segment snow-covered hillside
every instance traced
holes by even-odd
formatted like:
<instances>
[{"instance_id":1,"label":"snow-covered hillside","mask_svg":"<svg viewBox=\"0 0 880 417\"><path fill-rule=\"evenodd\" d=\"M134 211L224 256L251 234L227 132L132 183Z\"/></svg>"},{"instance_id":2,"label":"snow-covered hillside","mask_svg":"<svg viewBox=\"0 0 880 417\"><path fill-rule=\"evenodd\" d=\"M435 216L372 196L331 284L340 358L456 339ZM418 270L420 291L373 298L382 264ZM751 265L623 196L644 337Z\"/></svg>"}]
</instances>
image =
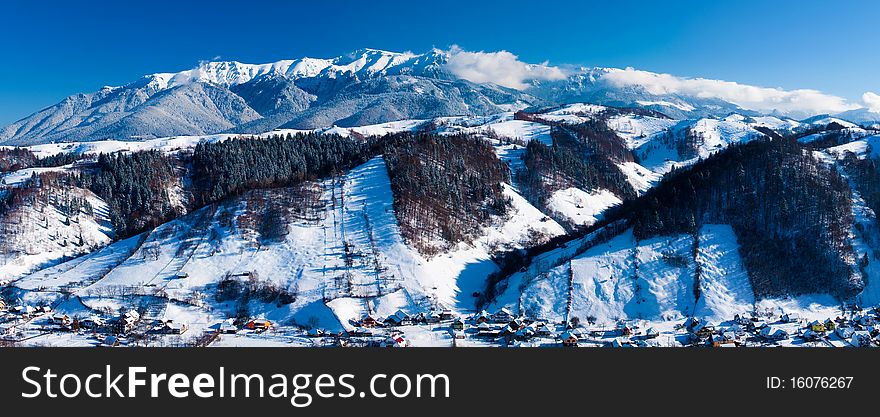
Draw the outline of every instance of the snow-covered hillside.
<instances>
[{"instance_id":1,"label":"snow-covered hillside","mask_svg":"<svg viewBox=\"0 0 880 417\"><path fill-rule=\"evenodd\" d=\"M351 327L351 322L369 313L387 315L401 309L414 313L448 308L463 312L474 309L473 293L483 290L485 277L498 269L490 257L497 247L522 247L535 232L555 237L565 231L508 187L504 190L514 205L511 214L484 230L477 241L462 245L448 253L427 260L402 240L393 208L387 170L381 156L341 176L308 186L321 196L314 212L293 216L281 241L268 241L248 222L260 193L205 208L161 226L146 234L115 243L95 253L25 277L15 283L27 301L59 301L59 288L70 287L87 308L121 308L132 303L126 297L160 297L160 303L185 303L186 321L203 323L235 313L233 304L214 301L217 284L225 278L246 275L270 283L295 295L294 303L283 305L250 301L250 314L286 324L334 330ZM289 190L275 190L262 197L287 201L294 192ZM168 319L175 319L172 308L160 308L153 313ZM75 304L69 313L78 315L83 306Z\"/></svg>"},{"instance_id":2,"label":"snow-covered hillside","mask_svg":"<svg viewBox=\"0 0 880 417\"><path fill-rule=\"evenodd\" d=\"M648 140L641 143L635 150L642 165L653 172L664 173L674 168L688 165L701 158L705 158L711 154L724 149L731 144L746 142L761 135L750 125L741 121L709 119L681 121L667 130L656 133Z\"/></svg>"},{"instance_id":3,"label":"snow-covered hillside","mask_svg":"<svg viewBox=\"0 0 880 417\"><path fill-rule=\"evenodd\" d=\"M109 219L109 211L106 203L89 191L78 188L72 188L61 190L55 189L43 190L28 194L21 202L0 216L0 280L14 280L24 275L59 262L86 254L110 243L114 235ZM29 180L31 176L13 173L4 178L10 184L21 184L14 179L23 176ZM0 188L0 193L6 192Z\"/></svg>"},{"instance_id":4,"label":"snow-covered hillside","mask_svg":"<svg viewBox=\"0 0 880 417\"><path fill-rule=\"evenodd\" d=\"M629 229L605 242L593 245L567 262L563 251L556 254L556 262L547 257L539 262L562 264L547 270L531 270L514 278L523 278L521 282L509 284L491 308L505 307L529 316L554 321L570 319L576 317L608 327L625 320L646 320L662 327L664 323L679 323L691 315L712 323L730 320L736 315L747 315L754 311L767 309L797 313L805 317L820 316L836 309L838 305L832 298L808 295L789 299L756 299L745 268L739 255L736 235L729 225L704 225L697 234L696 251L694 237L690 235L664 236L641 241L635 239Z\"/></svg>"}]
</instances>

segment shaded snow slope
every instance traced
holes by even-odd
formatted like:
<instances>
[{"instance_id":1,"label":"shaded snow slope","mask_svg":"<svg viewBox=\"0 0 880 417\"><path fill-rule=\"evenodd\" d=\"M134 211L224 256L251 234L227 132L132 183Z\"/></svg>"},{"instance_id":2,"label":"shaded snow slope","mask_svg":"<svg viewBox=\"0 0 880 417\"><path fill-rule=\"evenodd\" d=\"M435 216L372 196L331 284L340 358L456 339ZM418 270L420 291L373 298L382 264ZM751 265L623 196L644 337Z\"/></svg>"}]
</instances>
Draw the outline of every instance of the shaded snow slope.
<instances>
[{"instance_id":1,"label":"shaded snow slope","mask_svg":"<svg viewBox=\"0 0 880 417\"><path fill-rule=\"evenodd\" d=\"M606 242L591 247L573 259L525 281L516 287L508 286L506 293L499 297L500 303L528 314L551 320L562 320L570 317L589 318L608 324L627 319L671 320L693 315L715 319L732 318L734 314L751 311L755 302L749 281L738 254L739 247L732 229L725 225L707 225L700 229L697 256L693 255L694 241L691 235L658 237L642 241L636 241L630 229ZM699 283L695 279L697 263L702 267ZM698 284L700 295L697 300L695 288Z\"/></svg>"}]
</instances>

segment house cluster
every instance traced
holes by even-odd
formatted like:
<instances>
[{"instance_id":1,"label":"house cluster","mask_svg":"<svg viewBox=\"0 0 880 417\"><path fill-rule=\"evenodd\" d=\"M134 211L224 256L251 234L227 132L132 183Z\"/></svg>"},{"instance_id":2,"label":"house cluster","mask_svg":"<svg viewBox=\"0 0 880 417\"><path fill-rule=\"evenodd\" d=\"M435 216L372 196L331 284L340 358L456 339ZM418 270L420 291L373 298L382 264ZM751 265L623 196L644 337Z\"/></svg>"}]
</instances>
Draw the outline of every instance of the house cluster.
<instances>
[{"instance_id":1,"label":"house cluster","mask_svg":"<svg viewBox=\"0 0 880 417\"><path fill-rule=\"evenodd\" d=\"M508 308L503 308L492 314L483 310L470 318L470 331L476 338L493 339L500 339L507 344L510 345L517 341L528 341L534 338L554 338L554 333L546 322L525 317L516 317ZM452 323L452 330L457 331L464 331L466 326L463 320Z\"/></svg>"},{"instance_id":2,"label":"house cluster","mask_svg":"<svg viewBox=\"0 0 880 417\"><path fill-rule=\"evenodd\" d=\"M822 340L829 337L833 334L850 345L856 347L880 347L880 307L866 311L859 309L854 309L850 317L837 317L833 320L829 318L824 321L815 320L808 323L802 332L802 337L807 340Z\"/></svg>"},{"instance_id":3,"label":"house cluster","mask_svg":"<svg viewBox=\"0 0 880 417\"><path fill-rule=\"evenodd\" d=\"M369 329L385 327L394 327L427 324L436 324L456 318L451 310L436 311L432 311L428 313L421 312L415 315L410 315L402 310L398 310L393 314L383 317L372 314L367 315L357 322L353 324L362 329Z\"/></svg>"},{"instance_id":4,"label":"house cluster","mask_svg":"<svg viewBox=\"0 0 880 417\"><path fill-rule=\"evenodd\" d=\"M170 319L162 319L158 321L158 325L153 327L153 333L167 334L180 335L186 333L189 327L187 323L181 321L177 321Z\"/></svg>"},{"instance_id":5,"label":"house cluster","mask_svg":"<svg viewBox=\"0 0 880 417\"><path fill-rule=\"evenodd\" d=\"M7 320L16 320L21 319L28 320L42 315L51 313L52 311L51 307L47 306L39 306L25 305L20 303L14 306L10 306L4 301L0 300L0 314Z\"/></svg>"}]
</instances>

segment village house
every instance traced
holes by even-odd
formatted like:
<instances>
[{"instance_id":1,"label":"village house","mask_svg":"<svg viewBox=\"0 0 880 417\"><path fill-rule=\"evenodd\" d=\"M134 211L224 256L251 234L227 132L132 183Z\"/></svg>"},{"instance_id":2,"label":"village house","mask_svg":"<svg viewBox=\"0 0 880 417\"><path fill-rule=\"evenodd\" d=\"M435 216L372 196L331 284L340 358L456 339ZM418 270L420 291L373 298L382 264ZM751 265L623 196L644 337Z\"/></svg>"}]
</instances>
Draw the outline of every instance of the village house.
<instances>
[{"instance_id":1,"label":"village house","mask_svg":"<svg viewBox=\"0 0 880 417\"><path fill-rule=\"evenodd\" d=\"M485 323L478 326L478 331L476 335L477 337L490 338L498 338L501 334L501 330L497 328L494 328ZM479 327L484 325L486 327Z\"/></svg>"},{"instance_id":2,"label":"village house","mask_svg":"<svg viewBox=\"0 0 880 417\"><path fill-rule=\"evenodd\" d=\"M546 323L542 322L537 322L533 324L535 328L535 335L541 337L552 337L552 331Z\"/></svg>"},{"instance_id":3,"label":"village house","mask_svg":"<svg viewBox=\"0 0 880 417\"><path fill-rule=\"evenodd\" d=\"M251 330L259 331L263 331L268 330L272 325L272 321L265 319L255 319L246 323L245 327Z\"/></svg>"},{"instance_id":4,"label":"village house","mask_svg":"<svg viewBox=\"0 0 880 417\"><path fill-rule=\"evenodd\" d=\"M565 331L560 337L563 346L570 347L574 347L578 346L578 337L571 331Z\"/></svg>"},{"instance_id":5,"label":"village house","mask_svg":"<svg viewBox=\"0 0 880 417\"><path fill-rule=\"evenodd\" d=\"M716 334L712 334L709 339L709 341L712 347L726 347L722 345L732 344L735 345L736 341L736 337L735 333L727 331L729 332L720 332Z\"/></svg>"},{"instance_id":6,"label":"village house","mask_svg":"<svg viewBox=\"0 0 880 417\"><path fill-rule=\"evenodd\" d=\"M70 317L66 314L56 313L49 318L49 322L53 324L61 326L65 326L70 325L71 321Z\"/></svg>"},{"instance_id":7,"label":"village house","mask_svg":"<svg viewBox=\"0 0 880 417\"><path fill-rule=\"evenodd\" d=\"M413 317L412 318L413 323L418 324L422 324L427 323L427 318L424 312L419 312L418 314Z\"/></svg>"},{"instance_id":8,"label":"village house","mask_svg":"<svg viewBox=\"0 0 880 417\"><path fill-rule=\"evenodd\" d=\"M454 330L459 331L463 331L465 326L463 321L460 317L458 318L457 318L452 322L451 327Z\"/></svg>"},{"instance_id":9,"label":"village house","mask_svg":"<svg viewBox=\"0 0 880 417\"><path fill-rule=\"evenodd\" d=\"M814 320L809 323L808 322L807 328L813 331L814 332L820 333L824 333L826 330L825 325L821 322L817 320Z\"/></svg>"},{"instance_id":10,"label":"village house","mask_svg":"<svg viewBox=\"0 0 880 417\"><path fill-rule=\"evenodd\" d=\"M367 315L367 316L362 319L361 320L361 327L371 328L375 327L379 325L379 320L374 315L370 314Z\"/></svg>"},{"instance_id":11,"label":"village house","mask_svg":"<svg viewBox=\"0 0 880 417\"><path fill-rule=\"evenodd\" d=\"M703 322L699 322L691 328L691 333L700 339L704 339L710 337L714 332L714 326Z\"/></svg>"},{"instance_id":12,"label":"village house","mask_svg":"<svg viewBox=\"0 0 880 417\"><path fill-rule=\"evenodd\" d=\"M380 347L394 347L399 348L406 347L408 343L402 334L393 334L380 344Z\"/></svg>"},{"instance_id":13,"label":"village house","mask_svg":"<svg viewBox=\"0 0 880 417\"><path fill-rule=\"evenodd\" d=\"M651 328L648 328L645 332L645 338L648 339L653 339L659 337L659 331L655 330L652 326Z\"/></svg>"},{"instance_id":14,"label":"village house","mask_svg":"<svg viewBox=\"0 0 880 417\"><path fill-rule=\"evenodd\" d=\"M220 324L218 328L218 332L222 334L236 334L238 330L236 326L231 323L225 322Z\"/></svg>"},{"instance_id":15,"label":"village house","mask_svg":"<svg viewBox=\"0 0 880 417\"><path fill-rule=\"evenodd\" d=\"M633 346L632 342L628 340L624 341L618 338L614 338L608 346L615 348L629 348L633 347Z\"/></svg>"},{"instance_id":16,"label":"village house","mask_svg":"<svg viewBox=\"0 0 880 417\"><path fill-rule=\"evenodd\" d=\"M505 308L501 308L500 310L495 313L492 317L495 322L502 323L507 323L511 321L514 317L512 313L509 309Z\"/></svg>"},{"instance_id":17,"label":"village house","mask_svg":"<svg viewBox=\"0 0 880 417\"><path fill-rule=\"evenodd\" d=\"M763 321L754 321L750 320L747 325L747 327L750 331L757 332L761 331L761 330L767 326L767 323Z\"/></svg>"},{"instance_id":18,"label":"village house","mask_svg":"<svg viewBox=\"0 0 880 417\"><path fill-rule=\"evenodd\" d=\"M533 327L526 326L526 327L519 329L515 334L515 338L519 340L527 340L535 336L535 331Z\"/></svg>"},{"instance_id":19,"label":"village house","mask_svg":"<svg viewBox=\"0 0 880 417\"><path fill-rule=\"evenodd\" d=\"M384 319L384 324L388 326L404 326L413 324L410 318L406 313L399 309L398 311Z\"/></svg>"},{"instance_id":20,"label":"village house","mask_svg":"<svg viewBox=\"0 0 880 417\"><path fill-rule=\"evenodd\" d=\"M23 305L20 305L13 307L12 312L19 315L24 318L31 317L36 313L36 309L32 306L28 305L27 306Z\"/></svg>"},{"instance_id":21,"label":"village house","mask_svg":"<svg viewBox=\"0 0 880 417\"><path fill-rule=\"evenodd\" d=\"M808 328L803 332L802 337L807 341L816 341L821 339L822 338L822 334L814 331L812 329Z\"/></svg>"},{"instance_id":22,"label":"village house","mask_svg":"<svg viewBox=\"0 0 880 417\"><path fill-rule=\"evenodd\" d=\"M440 314L433 311L426 316L426 323L431 324L436 324L440 322L441 320L441 316Z\"/></svg>"},{"instance_id":23,"label":"village house","mask_svg":"<svg viewBox=\"0 0 880 417\"><path fill-rule=\"evenodd\" d=\"M688 317L682 325L682 327L688 331L693 333L693 329L697 326L701 324L701 320L699 318L691 316L692 317Z\"/></svg>"},{"instance_id":24,"label":"village house","mask_svg":"<svg viewBox=\"0 0 880 417\"><path fill-rule=\"evenodd\" d=\"M116 347L120 345L120 340L118 337L114 336L110 335L112 336L107 336L102 340L101 345L101 346L108 347Z\"/></svg>"},{"instance_id":25,"label":"village house","mask_svg":"<svg viewBox=\"0 0 880 417\"><path fill-rule=\"evenodd\" d=\"M853 318L853 322L854 322L860 326L865 327L871 326L872 325L876 323L876 319L873 316L865 314Z\"/></svg>"},{"instance_id":26,"label":"village house","mask_svg":"<svg viewBox=\"0 0 880 417\"><path fill-rule=\"evenodd\" d=\"M836 324L832 319L829 318L824 321L823 325L824 325L826 331L834 331L837 325Z\"/></svg>"},{"instance_id":27,"label":"village house","mask_svg":"<svg viewBox=\"0 0 880 417\"><path fill-rule=\"evenodd\" d=\"M362 327L368 328L372 328L378 326L379 322L377 318L373 315L367 315L361 320L360 325Z\"/></svg>"},{"instance_id":28,"label":"village house","mask_svg":"<svg viewBox=\"0 0 880 417\"><path fill-rule=\"evenodd\" d=\"M483 310L474 316L473 320L475 324L485 323L489 321L491 317L491 316L487 311Z\"/></svg>"},{"instance_id":29,"label":"village house","mask_svg":"<svg viewBox=\"0 0 880 417\"><path fill-rule=\"evenodd\" d=\"M347 331L348 337L372 337L374 332L368 328L362 327L358 327Z\"/></svg>"},{"instance_id":30,"label":"village house","mask_svg":"<svg viewBox=\"0 0 880 417\"><path fill-rule=\"evenodd\" d=\"M760 333L761 337L767 340L774 341L783 340L788 338L788 333L784 330L778 327L773 326L769 326L762 329Z\"/></svg>"},{"instance_id":31,"label":"village house","mask_svg":"<svg viewBox=\"0 0 880 417\"><path fill-rule=\"evenodd\" d=\"M796 323L800 321L800 316L794 313L786 313L781 316L781 321L784 323Z\"/></svg>"},{"instance_id":32,"label":"village house","mask_svg":"<svg viewBox=\"0 0 880 417\"><path fill-rule=\"evenodd\" d=\"M525 328L526 326L525 320L521 318L517 318L512 320L509 324L509 325L514 332L521 329Z\"/></svg>"},{"instance_id":33,"label":"village house","mask_svg":"<svg viewBox=\"0 0 880 417\"><path fill-rule=\"evenodd\" d=\"M162 331L167 334L181 334L185 333L188 329L187 324L182 322L176 322L173 320L164 320L162 323Z\"/></svg>"},{"instance_id":34,"label":"village house","mask_svg":"<svg viewBox=\"0 0 880 417\"><path fill-rule=\"evenodd\" d=\"M133 310L128 310L120 317L119 322L120 327L122 332L127 332L131 331L140 320L141 316L137 311Z\"/></svg>"},{"instance_id":35,"label":"village house","mask_svg":"<svg viewBox=\"0 0 880 417\"><path fill-rule=\"evenodd\" d=\"M79 322L79 326L86 329L91 329L93 330L104 326L105 322L102 318L95 316L91 316L84 319Z\"/></svg>"},{"instance_id":36,"label":"village house","mask_svg":"<svg viewBox=\"0 0 880 417\"><path fill-rule=\"evenodd\" d=\"M848 326L838 326L835 331L835 332L841 339L845 340L849 340L852 336L855 331L856 330L852 327Z\"/></svg>"},{"instance_id":37,"label":"village house","mask_svg":"<svg viewBox=\"0 0 880 417\"><path fill-rule=\"evenodd\" d=\"M451 310L447 309L442 311L439 315L439 319L442 321L443 320L449 320L453 319L454 315L453 311Z\"/></svg>"},{"instance_id":38,"label":"village house","mask_svg":"<svg viewBox=\"0 0 880 417\"><path fill-rule=\"evenodd\" d=\"M861 330L859 331L855 331L849 341L850 344L855 347L868 347L872 346L872 339L870 333L867 331Z\"/></svg>"},{"instance_id":39,"label":"village house","mask_svg":"<svg viewBox=\"0 0 880 417\"><path fill-rule=\"evenodd\" d=\"M751 319L743 315L737 314L734 317L734 322L743 326L748 326L749 324L752 320Z\"/></svg>"},{"instance_id":40,"label":"village house","mask_svg":"<svg viewBox=\"0 0 880 417\"><path fill-rule=\"evenodd\" d=\"M453 338L458 340L465 339L465 335L463 331L460 330L450 329L450 333Z\"/></svg>"}]
</instances>

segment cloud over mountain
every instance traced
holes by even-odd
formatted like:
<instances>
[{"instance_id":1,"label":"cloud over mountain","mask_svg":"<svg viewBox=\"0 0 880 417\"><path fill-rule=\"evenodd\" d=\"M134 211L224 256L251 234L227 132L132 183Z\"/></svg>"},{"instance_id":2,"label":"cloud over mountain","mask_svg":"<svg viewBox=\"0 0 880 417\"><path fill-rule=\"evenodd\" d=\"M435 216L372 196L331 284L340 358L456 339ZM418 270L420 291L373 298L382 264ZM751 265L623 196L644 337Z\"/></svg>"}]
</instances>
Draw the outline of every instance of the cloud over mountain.
<instances>
[{"instance_id":1,"label":"cloud over mountain","mask_svg":"<svg viewBox=\"0 0 880 417\"><path fill-rule=\"evenodd\" d=\"M863 102L868 109L873 112L880 112L880 95L872 92L867 92L863 94L862 99Z\"/></svg>"},{"instance_id":2,"label":"cloud over mountain","mask_svg":"<svg viewBox=\"0 0 880 417\"><path fill-rule=\"evenodd\" d=\"M758 87L726 81L698 78L687 78L627 68L611 70L601 78L617 87L640 86L646 89L649 93L657 95L674 94L704 98L714 98L727 101L747 109L768 112L811 114L836 113L859 108L860 105L849 103L846 99L810 89L784 90L779 88Z\"/></svg>"},{"instance_id":3,"label":"cloud over mountain","mask_svg":"<svg viewBox=\"0 0 880 417\"><path fill-rule=\"evenodd\" d=\"M455 45L450 48L448 61L446 67L451 73L463 79L477 83L485 83L490 82L502 86L522 90L528 87L527 81L536 80L561 80L566 78L565 72L558 67L550 66L547 62L540 64L529 64L519 60L518 56L510 52L503 50L495 52L472 52L466 51Z\"/></svg>"}]
</instances>

